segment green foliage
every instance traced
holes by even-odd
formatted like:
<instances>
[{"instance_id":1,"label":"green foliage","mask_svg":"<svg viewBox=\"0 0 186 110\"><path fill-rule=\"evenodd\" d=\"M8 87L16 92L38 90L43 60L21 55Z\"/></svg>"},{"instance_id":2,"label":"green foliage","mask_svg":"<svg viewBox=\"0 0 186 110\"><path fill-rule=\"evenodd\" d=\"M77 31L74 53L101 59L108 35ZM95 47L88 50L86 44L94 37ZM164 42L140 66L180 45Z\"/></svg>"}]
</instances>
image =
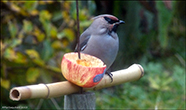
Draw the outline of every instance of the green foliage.
<instances>
[{"instance_id":1,"label":"green foliage","mask_svg":"<svg viewBox=\"0 0 186 110\"><path fill-rule=\"evenodd\" d=\"M173 11L172 11L165 7L163 2L157 2L156 4L158 12L158 22L159 20L158 25L158 33L159 31L158 36L161 47L166 48L168 44L168 30L167 32L168 27L170 24L173 17L172 18L173 14ZM172 5L174 5L173 3L175 2L173 2Z\"/></svg>"},{"instance_id":2,"label":"green foliage","mask_svg":"<svg viewBox=\"0 0 186 110\"><path fill-rule=\"evenodd\" d=\"M138 81L121 85L117 87L111 88L107 90L102 90L96 93L97 101L96 99L97 104L97 108L102 109L108 108L113 109L137 109L141 108L146 109L144 108L153 109L157 108L160 109L169 109L167 108L176 109L183 109L185 105L185 97L184 93L185 85L184 79L185 81L185 70L182 66L178 65L175 65L174 68L169 67L169 69L166 69L165 66L160 63L154 62L150 62L150 63L142 65L145 71L145 76L141 79ZM171 69L172 71L168 70Z\"/></svg>"},{"instance_id":3,"label":"green foliage","mask_svg":"<svg viewBox=\"0 0 186 110\"><path fill-rule=\"evenodd\" d=\"M96 92L97 103L97 109L125 109L129 110L138 109L184 109L186 105L185 104L185 65L186 61L185 54L186 54L185 47L185 26L183 23L185 20L182 21L177 15L176 7L182 8L178 6L179 2L171 2L172 9L169 9L165 4L165 2L161 2L159 1L155 2L155 9L157 9L157 13L151 12L144 7L138 2L121 2L117 1L116 4L122 4L117 6L114 11L117 15L120 11L122 6L126 7L126 18L124 19L126 23L123 28L119 28L118 32L120 37L120 50L116 60L117 64L113 65L114 69L122 69L123 67L127 67L131 64L135 62L141 64L145 71L145 75L139 80L134 82L128 83L123 84L119 86L109 88L105 90L101 90ZM148 25L141 25L140 22L147 22Z\"/></svg>"},{"instance_id":4,"label":"green foliage","mask_svg":"<svg viewBox=\"0 0 186 110\"><path fill-rule=\"evenodd\" d=\"M76 34L75 22L76 18L74 17L75 13L74 14L75 8L75 2L70 1L62 2L55 2L49 1L45 2L43 1L13 2L3 1L4 10L7 10L10 14L4 13L2 20L2 26L6 28L2 28L3 33L2 34L1 44L2 48L2 60L3 58L2 64L5 65L2 71L2 77L8 80L11 75L7 69L8 68L17 75L16 68L19 67L25 68L24 69L21 74L26 74L26 78L28 83L36 83L38 78L40 76L38 68L42 68L50 71L49 72L59 73L60 69L61 59L64 53L68 52L73 50L72 44L76 41ZM80 14L80 21L85 24L80 28L83 29L88 26L92 22L88 21L89 17L88 10L84 9L81 9ZM61 80L61 78L57 78L56 80ZM73 13L69 11L74 10ZM6 75L8 71L8 76ZM4 32L8 31L8 33ZM16 83L17 81L13 82Z\"/></svg>"},{"instance_id":5,"label":"green foliage","mask_svg":"<svg viewBox=\"0 0 186 110\"><path fill-rule=\"evenodd\" d=\"M95 91L97 100L96 101L96 109L153 109L183 109L185 106L185 53L185 29L185 7L184 3L175 1L174 2L158 1L152 2L148 1L146 5L143 4L139 1L114 1L114 5L113 14L127 23L119 27L117 32L120 40L120 49L116 60L113 66L113 70L122 69L134 63L138 63L142 65L145 71L144 77L137 81L120 85L106 89ZM54 109L63 108L63 97L52 99L36 99L17 102L12 101L8 98L10 89L16 86L21 86L42 83L50 83L65 80L61 74L61 60L64 53L73 51L76 44L76 31L76 6L75 1L62 1L58 0L58 2L50 1L21 1L23 2L7 1L3 0L1 3L1 41L1 92L2 106L14 106L27 107L27 109ZM94 16L97 5L94 1L79 1L80 34L93 22L89 19ZM153 10L149 10L149 5Z\"/></svg>"},{"instance_id":6,"label":"green foliage","mask_svg":"<svg viewBox=\"0 0 186 110\"><path fill-rule=\"evenodd\" d=\"M39 69L37 68L29 68L26 73L26 78L29 83L37 82L36 81L36 80L39 76Z\"/></svg>"},{"instance_id":7,"label":"green foliage","mask_svg":"<svg viewBox=\"0 0 186 110\"><path fill-rule=\"evenodd\" d=\"M61 73L61 60L64 53L68 52L73 51L76 41L76 20L75 1L62 1L58 2L48 1L24 1L20 2L8 1L2 1L3 13L4 11L1 21L1 51L1 56L2 60L1 67L1 86L3 93L1 98L3 99L2 106L7 106L11 105L16 106L27 106L28 109L33 108L39 104L32 101L24 101L23 104L16 104L11 101L7 102L9 94L3 91L9 91L12 87L19 86L24 86L29 84L46 83L50 83L65 80ZM91 21L89 21L90 17L90 14L86 8L80 7L80 18L81 32L88 26L90 25ZM42 102L43 108L49 108L49 102ZM50 103L52 109L56 107L55 103ZM28 103L26 105L24 103ZM30 107L28 107L29 103ZM55 100L51 101L54 102Z\"/></svg>"}]
</instances>

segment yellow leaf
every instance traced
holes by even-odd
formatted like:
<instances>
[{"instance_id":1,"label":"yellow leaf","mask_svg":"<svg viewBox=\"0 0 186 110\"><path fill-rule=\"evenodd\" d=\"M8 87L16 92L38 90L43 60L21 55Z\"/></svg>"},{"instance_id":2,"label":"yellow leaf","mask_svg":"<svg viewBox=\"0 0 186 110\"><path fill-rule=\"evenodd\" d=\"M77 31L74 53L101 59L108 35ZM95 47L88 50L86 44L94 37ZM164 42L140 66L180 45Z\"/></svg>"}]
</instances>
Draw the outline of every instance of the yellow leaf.
<instances>
[{"instance_id":1,"label":"yellow leaf","mask_svg":"<svg viewBox=\"0 0 186 110\"><path fill-rule=\"evenodd\" d=\"M29 68L26 73L26 78L29 83L33 83L36 82L36 81L40 74L39 73L39 69L37 68Z\"/></svg>"},{"instance_id":2,"label":"yellow leaf","mask_svg":"<svg viewBox=\"0 0 186 110\"><path fill-rule=\"evenodd\" d=\"M1 86L6 89L9 89L10 85L10 81L5 79L2 79L1 77Z\"/></svg>"},{"instance_id":3,"label":"yellow leaf","mask_svg":"<svg viewBox=\"0 0 186 110\"><path fill-rule=\"evenodd\" d=\"M26 52L29 56L31 59L39 59L40 58L39 55L37 51L32 49L28 49L30 50L26 50Z\"/></svg>"},{"instance_id":4,"label":"yellow leaf","mask_svg":"<svg viewBox=\"0 0 186 110\"><path fill-rule=\"evenodd\" d=\"M9 60L10 61L12 61L16 59L17 57L15 51L11 48L7 48L5 51L3 56Z\"/></svg>"},{"instance_id":5,"label":"yellow leaf","mask_svg":"<svg viewBox=\"0 0 186 110\"><path fill-rule=\"evenodd\" d=\"M40 58L39 54L36 50L30 49L31 50L26 50L26 52L29 56L32 60L33 58L33 62L38 65L40 66L44 66L45 62L42 60Z\"/></svg>"},{"instance_id":6,"label":"yellow leaf","mask_svg":"<svg viewBox=\"0 0 186 110\"><path fill-rule=\"evenodd\" d=\"M66 10L70 10L71 6L71 2L65 2L64 1L63 6Z\"/></svg>"},{"instance_id":7,"label":"yellow leaf","mask_svg":"<svg viewBox=\"0 0 186 110\"><path fill-rule=\"evenodd\" d=\"M39 4L41 5L45 5L46 3L47 2L40 0L42 1L38 1Z\"/></svg>"},{"instance_id":8,"label":"yellow leaf","mask_svg":"<svg viewBox=\"0 0 186 110\"><path fill-rule=\"evenodd\" d=\"M41 21L44 20L50 20L52 16L49 12L50 11L44 10L40 12L40 15Z\"/></svg>"},{"instance_id":9,"label":"yellow leaf","mask_svg":"<svg viewBox=\"0 0 186 110\"><path fill-rule=\"evenodd\" d=\"M26 63L27 61L26 57L21 53L20 52L16 52L16 56L18 57L14 60L16 63Z\"/></svg>"},{"instance_id":10,"label":"yellow leaf","mask_svg":"<svg viewBox=\"0 0 186 110\"><path fill-rule=\"evenodd\" d=\"M50 33L52 38L56 38L57 36L57 28L56 27L52 25L51 28Z\"/></svg>"},{"instance_id":11,"label":"yellow leaf","mask_svg":"<svg viewBox=\"0 0 186 110\"><path fill-rule=\"evenodd\" d=\"M4 55L3 53L4 58L8 59L9 61L13 61L17 63L26 63L27 61L26 56L19 52L15 52L12 48L7 48L4 53Z\"/></svg>"},{"instance_id":12,"label":"yellow leaf","mask_svg":"<svg viewBox=\"0 0 186 110\"><path fill-rule=\"evenodd\" d=\"M69 45L69 41L66 39L62 39L62 44L64 48L68 46Z\"/></svg>"},{"instance_id":13,"label":"yellow leaf","mask_svg":"<svg viewBox=\"0 0 186 110\"><path fill-rule=\"evenodd\" d=\"M35 26L34 29L33 36L34 34L39 42L40 42L44 40L45 36L45 34L41 32L39 28Z\"/></svg>"},{"instance_id":14,"label":"yellow leaf","mask_svg":"<svg viewBox=\"0 0 186 110\"><path fill-rule=\"evenodd\" d=\"M64 29L63 32L64 32L66 36L69 40L70 41L72 42L74 40L75 36L74 31L72 29L68 28Z\"/></svg>"},{"instance_id":15,"label":"yellow leaf","mask_svg":"<svg viewBox=\"0 0 186 110\"><path fill-rule=\"evenodd\" d=\"M42 0L37 2L39 2L39 4L44 5L48 3L49 4L53 3L53 1L52 0L48 0L44 1Z\"/></svg>"},{"instance_id":16,"label":"yellow leaf","mask_svg":"<svg viewBox=\"0 0 186 110\"><path fill-rule=\"evenodd\" d=\"M21 9L20 14L22 14L24 16L29 16L28 12L24 11L26 10Z\"/></svg>"},{"instance_id":17,"label":"yellow leaf","mask_svg":"<svg viewBox=\"0 0 186 110\"><path fill-rule=\"evenodd\" d=\"M1 52L2 54L5 47L5 44L1 41L3 40L0 41Z\"/></svg>"},{"instance_id":18,"label":"yellow leaf","mask_svg":"<svg viewBox=\"0 0 186 110\"><path fill-rule=\"evenodd\" d=\"M67 11L62 11L62 16L65 20L69 20L69 15Z\"/></svg>"},{"instance_id":19,"label":"yellow leaf","mask_svg":"<svg viewBox=\"0 0 186 110\"><path fill-rule=\"evenodd\" d=\"M43 60L39 59L34 59L33 62L38 65L40 66L44 66L45 64L45 62Z\"/></svg>"},{"instance_id":20,"label":"yellow leaf","mask_svg":"<svg viewBox=\"0 0 186 110\"><path fill-rule=\"evenodd\" d=\"M11 10L18 12L20 12L21 8L16 5L13 3L11 3L10 6Z\"/></svg>"},{"instance_id":21,"label":"yellow leaf","mask_svg":"<svg viewBox=\"0 0 186 110\"><path fill-rule=\"evenodd\" d=\"M85 9L81 9L83 10L80 10L79 16L79 20L82 21L87 19L87 17L88 11Z\"/></svg>"},{"instance_id":22,"label":"yellow leaf","mask_svg":"<svg viewBox=\"0 0 186 110\"><path fill-rule=\"evenodd\" d=\"M29 13L33 16L39 15L37 14L39 13L38 10L35 9L33 10Z\"/></svg>"},{"instance_id":23,"label":"yellow leaf","mask_svg":"<svg viewBox=\"0 0 186 110\"><path fill-rule=\"evenodd\" d=\"M59 41L54 41L51 46L52 46L52 48L56 49L60 49L62 47L62 43Z\"/></svg>"}]
</instances>

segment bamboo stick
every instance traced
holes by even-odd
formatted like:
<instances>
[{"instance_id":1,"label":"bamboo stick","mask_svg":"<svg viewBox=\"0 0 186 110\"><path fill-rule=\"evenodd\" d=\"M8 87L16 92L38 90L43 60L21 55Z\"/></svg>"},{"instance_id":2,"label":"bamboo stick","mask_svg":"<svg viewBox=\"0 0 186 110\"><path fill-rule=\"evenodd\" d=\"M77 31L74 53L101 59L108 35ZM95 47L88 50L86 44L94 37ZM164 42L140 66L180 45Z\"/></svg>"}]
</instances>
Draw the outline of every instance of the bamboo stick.
<instances>
[{"instance_id":1,"label":"bamboo stick","mask_svg":"<svg viewBox=\"0 0 186 110\"><path fill-rule=\"evenodd\" d=\"M83 88L86 90L96 90L104 88L113 86L128 82L135 81L139 79L144 75L144 71L141 65L137 64L133 64L133 65L126 69L119 70L114 72L112 72L113 75L112 79L113 77L113 81L111 84L111 78L107 75L105 75L99 84L91 88Z\"/></svg>"},{"instance_id":2,"label":"bamboo stick","mask_svg":"<svg viewBox=\"0 0 186 110\"><path fill-rule=\"evenodd\" d=\"M78 86L68 81L61 81L63 82L59 82L47 84L29 85L30 86L15 87L10 90L10 99L16 101L28 99L37 98L48 98L57 97L70 94L75 93L81 90L81 87ZM100 89L117 85L121 84L126 82L135 81L139 79L144 75L144 71L141 65L137 64L133 64L133 65L126 69L120 70L113 72L112 71L113 77L113 82L111 82L111 80L109 76L107 75L106 74L97 86L90 88L83 88L83 90L96 90Z\"/></svg>"}]
</instances>

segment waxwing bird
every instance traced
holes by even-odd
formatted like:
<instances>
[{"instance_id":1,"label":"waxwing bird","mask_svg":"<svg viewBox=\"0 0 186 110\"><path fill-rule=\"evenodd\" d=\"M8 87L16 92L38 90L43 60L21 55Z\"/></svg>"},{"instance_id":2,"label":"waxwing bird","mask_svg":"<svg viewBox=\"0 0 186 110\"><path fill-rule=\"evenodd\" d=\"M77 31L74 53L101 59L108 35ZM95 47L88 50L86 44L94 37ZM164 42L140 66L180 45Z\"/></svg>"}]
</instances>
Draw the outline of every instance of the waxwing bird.
<instances>
[{"instance_id":1,"label":"waxwing bird","mask_svg":"<svg viewBox=\"0 0 186 110\"><path fill-rule=\"evenodd\" d=\"M114 61L117 55L119 47L119 41L118 36L116 32L117 29L120 24L124 24L125 22L119 19L112 15L106 14L102 14L104 15L100 15L93 18L94 21L93 22L81 35L79 40L80 44L80 51L83 53L91 55L96 57L102 60L106 65L108 70ZM111 81L113 81L111 72L107 72L109 71L105 72L108 74L111 79ZM78 48L77 45L75 50L76 52Z\"/></svg>"}]
</instances>

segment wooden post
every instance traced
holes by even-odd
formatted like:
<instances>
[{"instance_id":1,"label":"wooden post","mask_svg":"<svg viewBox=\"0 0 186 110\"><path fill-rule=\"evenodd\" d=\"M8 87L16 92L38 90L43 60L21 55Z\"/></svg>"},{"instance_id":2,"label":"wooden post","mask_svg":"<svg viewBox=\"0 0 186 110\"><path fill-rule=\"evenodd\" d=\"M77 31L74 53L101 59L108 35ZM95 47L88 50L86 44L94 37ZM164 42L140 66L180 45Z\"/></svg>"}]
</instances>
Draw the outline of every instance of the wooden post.
<instances>
[{"instance_id":1,"label":"wooden post","mask_svg":"<svg viewBox=\"0 0 186 110\"><path fill-rule=\"evenodd\" d=\"M84 92L83 94L79 93L78 93L67 95L64 96L64 110L83 110L81 109L86 110L91 110L89 109L94 110L95 110L95 103L96 99L95 97L95 93L91 92Z\"/></svg>"}]
</instances>

